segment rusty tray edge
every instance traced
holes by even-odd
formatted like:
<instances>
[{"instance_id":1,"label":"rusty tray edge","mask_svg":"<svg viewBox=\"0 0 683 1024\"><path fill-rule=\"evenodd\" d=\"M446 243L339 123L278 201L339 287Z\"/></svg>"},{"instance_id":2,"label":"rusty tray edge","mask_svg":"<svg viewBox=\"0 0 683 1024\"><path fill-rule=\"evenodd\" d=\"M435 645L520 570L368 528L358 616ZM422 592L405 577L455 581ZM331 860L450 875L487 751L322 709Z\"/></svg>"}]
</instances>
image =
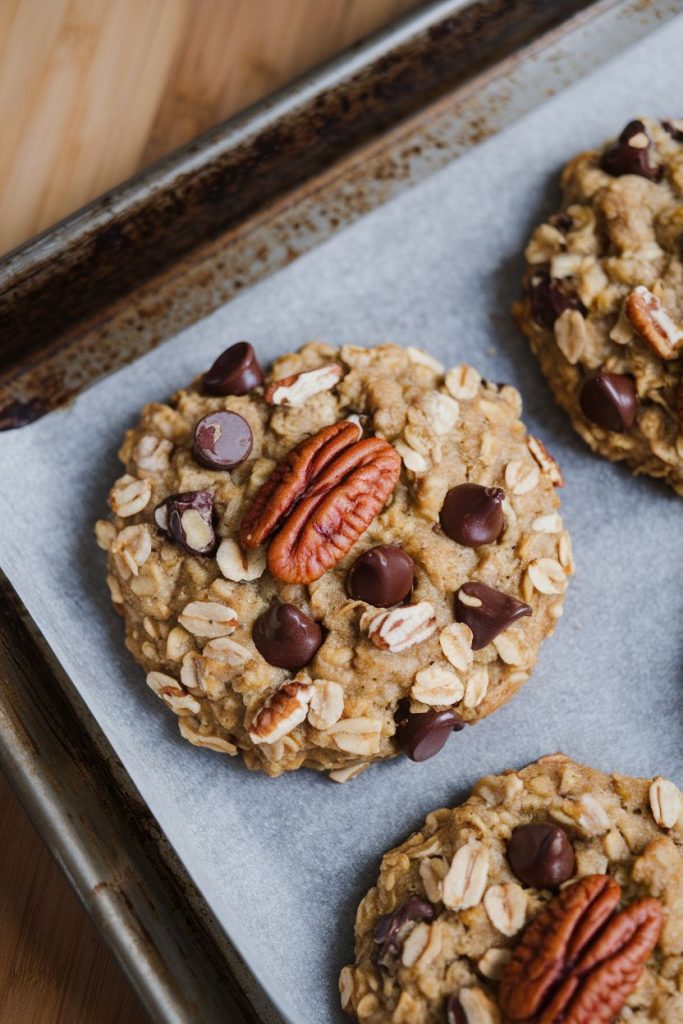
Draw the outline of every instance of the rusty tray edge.
<instances>
[{"instance_id":1,"label":"rusty tray edge","mask_svg":"<svg viewBox=\"0 0 683 1024\"><path fill-rule=\"evenodd\" d=\"M19 365L30 369L45 350L118 299L180 261L198 247L243 224L246 219L463 82L578 12L616 0L516 0L436 0L193 142L0 260L0 386L0 429L21 426L54 407L60 390L58 383L40 396L8 398Z\"/></svg>"}]
</instances>

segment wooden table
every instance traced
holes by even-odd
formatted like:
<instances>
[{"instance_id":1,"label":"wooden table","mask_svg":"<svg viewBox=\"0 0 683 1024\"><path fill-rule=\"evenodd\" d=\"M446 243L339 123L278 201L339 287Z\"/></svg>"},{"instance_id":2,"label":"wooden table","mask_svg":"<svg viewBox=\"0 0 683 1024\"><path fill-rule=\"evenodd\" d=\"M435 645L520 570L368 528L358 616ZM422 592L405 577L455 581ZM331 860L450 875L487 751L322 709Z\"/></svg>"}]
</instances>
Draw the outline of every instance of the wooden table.
<instances>
[{"instance_id":1,"label":"wooden table","mask_svg":"<svg viewBox=\"0 0 683 1024\"><path fill-rule=\"evenodd\" d=\"M146 165L408 9L419 0L0 0L0 253L10 249ZM4 780L0 775L0 1020L5 1024L142 1024L149 1020Z\"/></svg>"}]
</instances>

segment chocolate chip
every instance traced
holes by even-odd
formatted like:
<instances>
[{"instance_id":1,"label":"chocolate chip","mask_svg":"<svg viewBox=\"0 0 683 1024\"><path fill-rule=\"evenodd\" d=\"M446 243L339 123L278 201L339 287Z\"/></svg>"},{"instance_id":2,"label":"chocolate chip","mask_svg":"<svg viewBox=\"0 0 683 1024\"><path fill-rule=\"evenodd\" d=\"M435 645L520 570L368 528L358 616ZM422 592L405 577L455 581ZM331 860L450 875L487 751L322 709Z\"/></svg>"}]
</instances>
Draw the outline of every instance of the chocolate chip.
<instances>
[{"instance_id":1,"label":"chocolate chip","mask_svg":"<svg viewBox=\"0 0 683 1024\"><path fill-rule=\"evenodd\" d=\"M559 231L565 235L573 226L573 218L567 213L562 211L549 216L549 223Z\"/></svg>"},{"instance_id":2,"label":"chocolate chip","mask_svg":"<svg viewBox=\"0 0 683 1024\"><path fill-rule=\"evenodd\" d=\"M538 325L548 329L552 328L555 322L566 309L573 309L585 314L585 308L577 296L567 293L563 284L560 280L552 278L548 270L539 270L532 273L530 285L530 293L533 317Z\"/></svg>"},{"instance_id":3,"label":"chocolate chip","mask_svg":"<svg viewBox=\"0 0 683 1024\"><path fill-rule=\"evenodd\" d=\"M440 514L441 527L448 537L466 547L474 547L494 543L499 537L504 527L504 517L502 505L505 495L502 489L495 487L485 487L475 483L465 483L452 488L446 495Z\"/></svg>"},{"instance_id":4,"label":"chocolate chip","mask_svg":"<svg viewBox=\"0 0 683 1024\"><path fill-rule=\"evenodd\" d=\"M507 844L507 857L513 872L526 885L539 889L555 888L573 876L575 868L575 857L572 845L563 828L549 824L531 823L515 828Z\"/></svg>"},{"instance_id":5,"label":"chocolate chip","mask_svg":"<svg viewBox=\"0 0 683 1024\"><path fill-rule=\"evenodd\" d=\"M346 582L349 595L354 599L364 601L376 607L389 607L400 603L410 594L414 583L414 565L412 559L397 545L379 545L368 550L359 556L350 568Z\"/></svg>"},{"instance_id":6,"label":"chocolate chip","mask_svg":"<svg viewBox=\"0 0 683 1024\"><path fill-rule=\"evenodd\" d=\"M387 966L391 957L398 955L401 950L403 941L402 931L407 923L422 921L432 921L436 915L436 908L428 901L416 896L410 896L402 905L390 914L383 915L378 918L373 933L373 939L375 946L372 955L372 961L376 964Z\"/></svg>"},{"instance_id":7,"label":"chocolate chip","mask_svg":"<svg viewBox=\"0 0 683 1024\"><path fill-rule=\"evenodd\" d=\"M413 762L422 762L436 755L445 744L451 732L463 730L465 722L452 708L439 711L431 710L421 713L410 712L410 700L404 699L399 703L395 716L397 726L396 738L400 747Z\"/></svg>"},{"instance_id":8,"label":"chocolate chip","mask_svg":"<svg viewBox=\"0 0 683 1024\"><path fill-rule=\"evenodd\" d=\"M473 636L472 649L477 650L486 646L499 634L520 618L533 614L530 606L507 594L480 582L466 582L455 595L455 616L458 621L466 624L472 630Z\"/></svg>"},{"instance_id":9,"label":"chocolate chip","mask_svg":"<svg viewBox=\"0 0 683 1024\"><path fill-rule=\"evenodd\" d=\"M676 142L683 143L683 119L675 119L673 120L667 120L662 122L662 127Z\"/></svg>"},{"instance_id":10,"label":"chocolate chip","mask_svg":"<svg viewBox=\"0 0 683 1024\"><path fill-rule=\"evenodd\" d=\"M211 491L203 491L186 492L170 496L155 509L154 518L159 528L170 534L177 543L188 552L195 555L211 555L216 547L216 538L213 522L213 496Z\"/></svg>"},{"instance_id":11,"label":"chocolate chip","mask_svg":"<svg viewBox=\"0 0 683 1024\"><path fill-rule=\"evenodd\" d=\"M614 432L624 432L630 428L635 418L637 403L635 384L632 376L600 371L588 375L582 383L579 395L579 403L582 411L587 419L604 429Z\"/></svg>"},{"instance_id":12,"label":"chocolate chip","mask_svg":"<svg viewBox=\"0 0 683 1024\"><path fill-rule=\"evenodd\" d=\"M323 636L321 626L293 604L275 604L258 618L253 624L252 637L258 651L268 663L274 666L293 670L301 668L310 662L322 644Z\"/></svg>"},{"instance_id":13,"label":"chocolate chip","mask_svg":"<svg viewBox=\"0 0 683 1024\"><path fill-rule=\"evenodd\" d=\"M248 342L238 342L227 349L217 358L211 367L203 376L202 381L203 389L210 394L221 395L243 395L263 383L264 375L255 355L253 348Z\"/></svg>"},{"instance_id":14,"label":"chocolate chip","mask_svg":"<svg viewBox=\"0 0 683 1024\"><path fill-rule=\"evenodd\" d=\"M453 994L448 1000L446 1008L446 1024L468 1024L468 1018L457 996Z\"/></svg>"},{"instance_id":15,"label":"chocolate chip","mask_svg":"<svg viewBox=\"0 0 683 1024\"><path fill-rule=\"evenodd\" d=\"M635 174L652 181L660 181L664 169L654 160L652 141L643 122L637 120L629 123L622 132L617 142L606 150L601 159L600 166L609 175L616 177L627 174Z\"/></svg>"},{"instance_id":16,"label":"chocolate chip","mask_svg":"<svg viewBox=\"0 0 683 1024\"><path fill-rule=\"evenodd\" d=\"M252 431L245 419L236 413L225 411L217 411L202 418L195 427L193 449L196 460L205 467L221 470L230 469L244 461L251 452L253 441Z\"/></svg>"}]
</instances>

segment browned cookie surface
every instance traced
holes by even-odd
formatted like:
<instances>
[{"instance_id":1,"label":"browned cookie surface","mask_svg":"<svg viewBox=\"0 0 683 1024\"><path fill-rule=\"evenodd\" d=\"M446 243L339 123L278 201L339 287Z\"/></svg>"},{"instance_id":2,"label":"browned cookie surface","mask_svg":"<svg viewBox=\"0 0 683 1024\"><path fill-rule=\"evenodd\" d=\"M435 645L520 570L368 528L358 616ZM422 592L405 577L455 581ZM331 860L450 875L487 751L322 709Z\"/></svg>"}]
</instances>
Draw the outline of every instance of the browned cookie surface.
<instances>
[{"instance_id":1,"label":"browned cookie surface","mask_svg":"<svg viewBox=\"0 0 683 1024\"><path fill-rule=\"evenodd\" d=\"M529 676L542 640L555 629L572 563L571 546L557 510L559 470L540 442L529 436L520 420L521 400L515 388L487 384L471 366L446 370L422 351L386 345L368 349L313 343L276 361L264 378L248 349L228 358L165 404L148 404L120 450L126 473L111 490L112 519L98 524L98 539L108 551L111 597L125 620L127 646L146 671L148 684L178 717L181 734L192 743L244 757L248 766L274 775L303 766L353 773L366 763L405 752L419 761L437 752L453 729L480 719L507 701Z\"/></svg>"},{"instance_id":2,"label":"browned cookie surface","mask_svg":"<svg viewBox=\"0 0 683 1024\"><path fill-rule=\"evenodd\" d=\"M611 459L626 461L635 471L666 479L680 494L683 488L683 122L644 119L629 123L618 139L573 158L562 173L562 207L535 231L526 249L527 269L524 298L514 309L515 318L529 340L559 404L569 412L574 427L594 450Z\"/></svg>"},{"instance_id":3,"label":"browned cookie surface","mask_svg":"<svg viewBox=\"0 0 683 1024\"><path fill-rule=\"evenodd\" d=\"M379 879L359 906L356 923L356 963L342 971L340 986L343 1007L355 1018L367 1024L509 1024L522 1020L546 1024L678 1024L683 1018L683 799L675 784L663 778L644 780L604 774L557 754L520 770L483 778L463 805L430 813L422 829L383 857Z\"/></svg>"}]
</instances>

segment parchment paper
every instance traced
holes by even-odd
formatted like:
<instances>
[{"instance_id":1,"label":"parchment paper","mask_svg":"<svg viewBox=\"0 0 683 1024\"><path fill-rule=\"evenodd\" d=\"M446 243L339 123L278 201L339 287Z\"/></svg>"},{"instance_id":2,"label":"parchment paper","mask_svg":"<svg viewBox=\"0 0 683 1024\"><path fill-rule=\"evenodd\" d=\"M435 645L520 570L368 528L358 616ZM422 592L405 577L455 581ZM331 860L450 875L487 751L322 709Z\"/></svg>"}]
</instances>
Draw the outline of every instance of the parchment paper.
<instances>
[{"instance_id":1,"label":"parchment paper","mask_svg":"<svg viewBox=\"0 0 683 1024\"><path fill-rule=\"evenodd\" d=\"M680 117L683 18L679 18L533 114L145 357L86 392L70 409L0 438L0 557L4 568L225 929L287 1020L301 1024L342 1021L336 989L338 969L352 958L352 927L356 904L375 877L380 855L421 823L429 809L458 801L478 777L562 749L603 769L648 776L661 772L683 783L681 667L683 657L682 500L662 485L591 456L554 405L524 342L509 321L508 308L520 285L522 250L530 227L556 204L556 172L572 153L614 134L637 112ZM452 738L440 756L420 766L401 759L373 768L349 785L338 786L309 771L273 781L248 772L232 760L181 742L174 718L145 686L142 672L124 650L121 623L110 608L102 556L93 543L93 520L106 512L106 491L119 472L115 451L144 401L161 399L205 368L228 343L248 337L264 361L317 335L333 342L375 343L386 339L425 346L447 364L470 360L490 379L513 382L523 392L527 426L545 439L565 470L563 511L574 540L577 570L556 635L546 643L531 682L507 708Z\"/></svg>"}]
</instances>

